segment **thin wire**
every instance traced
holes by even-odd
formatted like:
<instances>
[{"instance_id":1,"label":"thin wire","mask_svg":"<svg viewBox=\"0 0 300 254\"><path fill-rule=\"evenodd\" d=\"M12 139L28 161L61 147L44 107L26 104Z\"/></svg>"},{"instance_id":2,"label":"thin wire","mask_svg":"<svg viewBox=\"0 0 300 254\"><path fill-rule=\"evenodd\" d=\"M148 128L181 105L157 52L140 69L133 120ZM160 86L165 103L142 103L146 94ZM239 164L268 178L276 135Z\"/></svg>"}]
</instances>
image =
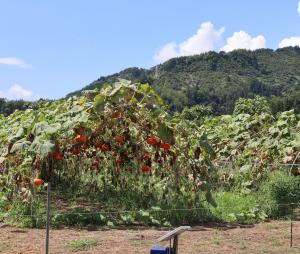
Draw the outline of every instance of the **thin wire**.
<instances>
[{"instance_id":1,"label":"thin wire","mask_svg":"<svg viewBox=\"0 0 300 254\"><path fill-rule=\"evenodd\" d=\"M300 166L300 164L298 163L277 163L265 164L253 161L253 162L246 163L246 164L255 165L262 164L266 166ZM222 161L217 161L214 163L218 164L220 162L222 164L234 164L234 163L230 161L226 161L220 160Z\"/></svg>"},{"instance_id":2,"label":"thin wire","mask_svg":"<svg viewBox=\"0 0 300 254\"><path fill-rule=\"evenodd\" d=\"M90 215L94 214L95 215L100 214L98 215L109 214L116 214L129 213L150 212L158 212L183 211L187 211L210 210L210 208L198 207L200 208L184 208L164 209L155 209L137 210L133 210L113 211L108 211L88 212L80 212L60 213L55 213L50 216L52 217L56 216L73 215L86 215L90 214ZM32 215L20 215L10 214L8 215L3 216L6 217L36 217L38 216ZM274 205L276 206L283 206L300 205L300 203L283 203L279 204ZM268 204L266 204L262 206L261 207L260 211L264 208L272 207L272 205ZM227 208L233 206L217 206L215 209ZM46 216L46 214L41 214L41 216Z\"/></svg>"}]
</instances>

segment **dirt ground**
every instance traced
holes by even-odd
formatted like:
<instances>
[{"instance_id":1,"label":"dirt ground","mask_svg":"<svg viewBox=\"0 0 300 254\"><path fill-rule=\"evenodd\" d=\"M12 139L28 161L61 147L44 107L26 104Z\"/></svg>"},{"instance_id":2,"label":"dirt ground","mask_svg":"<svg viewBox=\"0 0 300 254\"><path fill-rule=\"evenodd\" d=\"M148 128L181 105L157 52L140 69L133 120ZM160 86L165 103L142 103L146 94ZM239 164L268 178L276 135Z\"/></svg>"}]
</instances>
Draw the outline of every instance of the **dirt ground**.
<instances>
[{"instance_id":1,"label":"dirt ground","mask_svg":"<svg viewBox=\"0 0 300 254\"><path fill-rule=\"evenodd\" d=\"M290 249L290 225L289 221L271 221L273 222L264 223L246 227L236 226L201 226L195 227L190 231L183 234L179 240L179 253L183 254L214 253L279 253L300 253L300 222L294 222L294 247ZM168 243L157 243L155 240L166 232L152 229L131 229L97 230L93 231L70 229L50 230L50 249L49 253L53 254L86 253L101 253L106 254L111 253L126 254L139 253L137 254L150 253L150 247L154 245L168 246ZM44 253L44 242L45 230L37 229L23 229L7 226L2 224L0 227L0 253L11 254L37 254ZM72 249L68 244L73 241L84 240L89 239L94 240L95 246L88 246L86 250Z\"/></svg>"}]
</instances>

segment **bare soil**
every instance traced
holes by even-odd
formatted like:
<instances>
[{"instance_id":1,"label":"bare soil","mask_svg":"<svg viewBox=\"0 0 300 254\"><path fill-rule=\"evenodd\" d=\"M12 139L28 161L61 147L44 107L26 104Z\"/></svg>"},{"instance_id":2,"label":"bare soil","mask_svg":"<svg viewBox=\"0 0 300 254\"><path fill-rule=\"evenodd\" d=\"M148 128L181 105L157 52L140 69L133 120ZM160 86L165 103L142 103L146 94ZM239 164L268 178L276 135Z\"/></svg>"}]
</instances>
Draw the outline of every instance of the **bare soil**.
<instances>
[{"instance_id":1,"label":"bare soil","mask_svg":"<svg viewBox=\"0 0 300 254\"><path fill-rule=\"evenodd\" d=\"M251 226L230 226L226 225L203 226L193 227L192 231L186 232L179 238L179 253L184 254L213 253L220 253L224 254L239 253L245 254L252 253L300 253L300 222L294 222L294 228L293 241L294 247L290 248L290 221L272 221L267 223L263 223ZM89 253L98 253L109 254L107 253L131 254L135 253L142 254L150 253L150 247L156 245L167 246L169 243L157 243L155 240L168 231L149 229L125 228L127 229L97 230L93 231L74 229L50 230L50 254ZM7 226L2 224L0 227L0 254L37 254L44 253L44 244L45 230L41 229L23 229ZM95 239L98 245L93 246L86 250L80 251L67 246L72 240Z\"/></svg>"}]
</instances>

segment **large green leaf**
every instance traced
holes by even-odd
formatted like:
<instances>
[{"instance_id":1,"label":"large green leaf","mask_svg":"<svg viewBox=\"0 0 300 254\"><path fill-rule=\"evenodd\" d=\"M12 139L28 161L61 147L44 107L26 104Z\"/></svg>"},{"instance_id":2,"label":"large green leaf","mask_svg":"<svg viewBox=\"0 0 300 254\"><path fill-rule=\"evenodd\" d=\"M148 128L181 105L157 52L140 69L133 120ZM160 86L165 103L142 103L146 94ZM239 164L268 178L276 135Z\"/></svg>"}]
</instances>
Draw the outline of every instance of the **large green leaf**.
<instances>
[{"instance_id":1,"label":"large green leaf","mask_svg":"<svg viewBox=\"0 0 300 254\"><path fill-rule=\"evenodd\" d=\"M168 126L164 123L160 123L158 127L157 132L158 137L165 141L165 142L169 142L170 144L174 144L175 142L174 136L174 132L172 128Z\"/></svg>"},{"instance_id":2,"label":"large green leaf","mask_svg":"<svg viewBox=\"0 0 300 254\"><path fill-rule=\"evenodd\" d=\"M96 113L97 112L102 112L104 108L106 100L106 96L102 95L103 94L98 94L96 97L95 95L93 107Z\"/></svg>"}]
</instances>

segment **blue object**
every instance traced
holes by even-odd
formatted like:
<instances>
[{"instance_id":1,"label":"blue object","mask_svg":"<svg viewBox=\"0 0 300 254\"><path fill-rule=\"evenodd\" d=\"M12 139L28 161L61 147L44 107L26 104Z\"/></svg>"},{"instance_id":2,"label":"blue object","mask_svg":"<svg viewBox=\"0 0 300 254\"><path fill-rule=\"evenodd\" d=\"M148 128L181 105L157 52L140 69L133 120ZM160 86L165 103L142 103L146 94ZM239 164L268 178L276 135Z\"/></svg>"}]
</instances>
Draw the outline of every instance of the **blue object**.
<instances>
[{"instance_id":1,"label":"blue object","mask_svg":"<svg viewBox=\"0 0 300 254\"><path fill-rule=\"evenodd\" d=\"M150 252L150 254L169 254L169 248L167 247L153 246L155 247L151 247Z\"/></svg>"}]
</instances>

